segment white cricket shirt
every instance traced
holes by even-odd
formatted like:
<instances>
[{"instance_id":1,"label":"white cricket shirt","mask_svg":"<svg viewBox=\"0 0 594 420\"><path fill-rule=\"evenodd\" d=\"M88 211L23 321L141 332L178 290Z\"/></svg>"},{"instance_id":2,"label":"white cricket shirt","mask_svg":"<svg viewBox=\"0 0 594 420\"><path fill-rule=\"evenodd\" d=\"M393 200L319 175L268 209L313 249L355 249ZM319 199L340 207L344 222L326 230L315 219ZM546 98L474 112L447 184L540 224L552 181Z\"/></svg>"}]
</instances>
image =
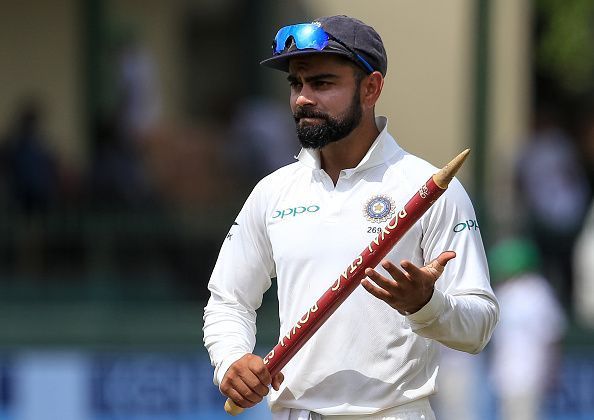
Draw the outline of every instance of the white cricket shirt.
<instances>
[{"instance_id":1,"label":"white cricket shirt","mask_svg":"<svg viewBox=\"0 0 594 420\"><path fill-rule=\"evenodd\" d=\"M319 152L303 149L297 162L280 169L261 180L248 198L223 244L209 283L211 296L204 313L204 341L215 370L215 384L219 385L229 365L255 347L256 309L261 305L262 297L275 277L278 284L280 335L285 335L375 237L381 228L398 212L438 168L404 151L387 131L387 119L379 116L376 120L380 134L357 168L342 170L336 185L320 167ZM479 352L487 343L498 318L498 305L489 283L487 263L476 217L471 203L461 184L454 178L448 189L391 251L387 258L397 264L405 258L421 267L446 250L454 250L458 256L448 263L429 302L419 311L406 317L359 286L283 369L285 379L279 391L270 391L269 402L272 410L284 407L307 409L324 415L367 414L415 400L433 393L438 369L436 340L450 347L472 353Z\"/></svg>"}]
</instances>

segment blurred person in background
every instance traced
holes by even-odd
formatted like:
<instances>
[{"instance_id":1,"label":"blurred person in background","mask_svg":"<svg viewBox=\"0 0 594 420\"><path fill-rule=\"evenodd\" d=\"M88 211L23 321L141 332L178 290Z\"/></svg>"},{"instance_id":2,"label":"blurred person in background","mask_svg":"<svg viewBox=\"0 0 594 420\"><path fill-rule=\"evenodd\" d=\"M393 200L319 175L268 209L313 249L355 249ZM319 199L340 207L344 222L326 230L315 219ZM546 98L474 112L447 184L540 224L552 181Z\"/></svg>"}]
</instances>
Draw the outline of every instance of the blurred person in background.
<instances>
[{"instance_id":1,"label":"blurred person in background","mask_svg":"<svg viewBox=\"0 0 594 420\"><path fill-rule=\"evenodd\" d=\"M573 292L574 310L576 319L582 326L594 329L594 213L594 199L590 204L589 210L575 244L573 255L574 288ZM579 122L579 137L581 157L587 172L591 190L594 190L594 102L590 102L586 107Z\"/></svg>"},{"instance_id":2,"label":"blurred person in background","mask_svg":"<svg viewBox=\"0 0 594 420\"><path fill-rule=\"evenodd\" d=\"M0 154L3 170L3 176L8 186L7 190L10 199L20 212L27 215L47 213L57 200L60 189L58 159L48 145L48 139L43 130L43 111L41 105L35 99L27 101L18 111L13 126L2 143Z\"/></svg>"},{"instance_id":3,"label":"blurred person in background","mask_svg":"<svg viewBox=\"0 0 594 420\"><path fill-rule=\"evenodd\" d=\"M62 186L59 159L49 145L49 138L44 131L44 109L37 98L28 98L18 110L12 126L1 145L0 154L1 169L0 174L5 189L6 209L11 211L7 216L7 220L11 220L11 229L4 232L4 239L9 247L10 257L6 262L7 266L14 268L17 272L32 274L46 267L50 262L47 257L48 240L45 226L47 216L61 205Z\"/></svg>"},{"instance_id":4,"label":"blurred person in background","mask_svg":"<svg viewBox=\"0 0 594 420\"><path fill-rule=\"evenodd\" d=\"M579 151L582 164L586 171L591 193L594 191L594 98L592 98L589 104L584 106L580 116L578 117L577 128L577 135Z\"/></svg>"},{"instance_id":5,"label":"blurred person in background","mask_svg":"<svg viewBox=\"0 0 594 420\"><path fill-rule=\"evenodd\" d=\"M152 186L137 146L126 134L122 128L117 117L103 119L98 122L96 128L96 138L92 148L92 158L88 176L88 184L91 203L94 209L101 210L142 210L151 209L155 201Z\"/></svg>"},{"instance_id":6,"label":"blurred person in background","mask_svg":"<svg viewBox=\"0 0 594 420\"><path fill-rule=\"evenodd\" d=\"M516 177L519 199L524 205L525 213L525 222L542 255L543 271L547 279L551 281L564 307L571 311L571 304L573 277L572 272L572 248L587 208L590 192L585 172L578 156L575 143L562 128L558 120L557 111L553 105L546 104L537 107L533 131L521 151L516 167Z\"/></svg>"},{"instance_id":7,"label":"blurred person in background","mask_svg":"<svg viewBox=\"0 0 594 420\"><path fill-rule=\"evenodd\" d=\"M298 142L294 127L294 122L283 106L270 99L255 97L250 97L241 102L237 108L231 120L230 141L224 146L227 155L238 171L255 182L277 169L293 162L298 150L297 146Z\"/></svg>"},{"instance_id":8,"label":"blurred person in background","mask_svg":"<svg viewBox=\"0 0 594 420\"><path fill-rule=\"evenodd\" d=\"M505 240L495 245L488 254L496 295L500 303L501 317L490 346L491 366L491 377L499 409L500 419L505 420L538 420L543 418L542 408L547 391L553 383L558 369L560 344L566 328L566 317L549 282L539 271L541 260L537 248L533 242L527 239L519 238Z\"/></svg>"},{"instance_id":9,"label":"blurred person in background","mask_svg":"<svg viewBox=\"0 0 594 420\"><path fill-rule=\"evenodd\" d=\"M590 206L589 211L582 229L576 241L573 257L573 264L575 281L573 297L576 320L586 327L594 330L594 225L594 201Z\"/></svg>"},{"instance_id":10,"label":"blurred person in background","mask_svg":"<svg viewBox=\"0 0 594 420\"><path fill-rule=\"evenodd\" d=\"M485 351L475 355L462 352L443 346L440 350L440 368L437 380L438 391L432 399L436 409L436 417L440 420L475 420L484 419L482 403L489 392L483 381L485 360Z\"/></svg>"},{"instance_id":11,"label":"blurred person in background","mask_svg":"<svg viewBox=\"0 0 594 420\"><path fill-rule=\"evenodd\" d=\"M115 47L114 68L118 104L117 105L122 134L134 142L141 142L150 137L161 119L162 103L157 65L152 52L136 33L131 32L123 35Z\"/></svg>"},{"instance_id":12,"label":"blurred person in background","mask_svg":"<svg viewBox=\"0 0 594 420\"><path fill-rule=\"evenodd\" d=\"M145 160L145 150L147 143L155 133L159 123L162 108L157 66L152 53L140 35L131 29L121 29L111 44L109 66L113 76L113 100L112 109L97 117L95 123L95 134L91 150L92 158L89 174L89 185L93 207L100 210L136 210L151 211L159 202L152 177Z\"/></svg>"}]
</instances>

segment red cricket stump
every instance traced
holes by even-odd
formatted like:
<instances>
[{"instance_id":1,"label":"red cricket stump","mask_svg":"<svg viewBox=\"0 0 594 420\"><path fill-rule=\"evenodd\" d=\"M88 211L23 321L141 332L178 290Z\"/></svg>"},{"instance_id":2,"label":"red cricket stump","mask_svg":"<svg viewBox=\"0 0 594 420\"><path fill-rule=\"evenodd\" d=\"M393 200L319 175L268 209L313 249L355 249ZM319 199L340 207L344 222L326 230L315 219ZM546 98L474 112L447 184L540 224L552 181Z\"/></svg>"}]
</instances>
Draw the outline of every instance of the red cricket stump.
<instances>
[{"instance_id":1,"label":"red cricket stump","mask_svg":"<svg viewBox=\"0 0 594 420\"><path fill-rule=\"evenodd\" d=\"M366 276L364 271L368 268L375 268L403 236L420 218L443 193L471 150L466 149L426 181L406 204L387 224L378 235L340 275L331 286L285 336L281 337L277 345L262 359L273 378L280 371L357 287ZM242 412L243 408L236 405L231 399L227 399L225 406L225 411L233 416Z\"/></svg>"}]
</instances>

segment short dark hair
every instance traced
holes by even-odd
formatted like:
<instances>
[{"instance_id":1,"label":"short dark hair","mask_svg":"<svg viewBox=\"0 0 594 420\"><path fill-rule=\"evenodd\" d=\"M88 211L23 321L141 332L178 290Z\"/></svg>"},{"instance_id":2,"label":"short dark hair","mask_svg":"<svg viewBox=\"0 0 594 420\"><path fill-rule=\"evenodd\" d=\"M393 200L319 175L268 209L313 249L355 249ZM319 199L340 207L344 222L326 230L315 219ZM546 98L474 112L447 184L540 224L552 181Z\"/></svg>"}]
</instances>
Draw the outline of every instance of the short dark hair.
<instances>
[{"instance_id":1,"label":"short dark hair","mask_svg":"<svg viewBox=\"0 0 594 420\"><path fill-rule=\"evenodd\" d=\"M359 66L354 64L354 74L355 80L357 87L359 87L363 79L369 75Z\"/></svg>"},{"instance_id":2,"label":"short dark hair","mask_svg":"<svg viewBox=\"0 0 594 420\"><path fill-rule=\"evenodd\" d=\"M347 57L341 56L336 56L340 61L352 68L354 73L355 81L357 87L360 86L361 81L367 76L368 76L368 73L360 66Z\"/></svg>"}]
</instances>

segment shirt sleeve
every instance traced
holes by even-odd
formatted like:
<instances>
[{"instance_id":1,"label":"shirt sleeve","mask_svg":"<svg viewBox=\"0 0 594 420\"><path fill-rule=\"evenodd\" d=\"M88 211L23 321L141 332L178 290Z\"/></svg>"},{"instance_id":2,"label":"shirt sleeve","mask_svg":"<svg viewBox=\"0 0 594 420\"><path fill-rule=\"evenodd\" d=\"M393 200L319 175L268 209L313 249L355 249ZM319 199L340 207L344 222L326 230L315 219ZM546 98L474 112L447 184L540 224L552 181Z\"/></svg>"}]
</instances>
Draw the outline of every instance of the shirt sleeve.
<instances>
[{"instance_id":1,"label":"shirt sleeve","mask_svg":"<svg viewBox=\"0 0 594 420\"><path fill-rule=\"evenodd\" d=\"M219 386L229 366L244 355L253 351L256 339L256 309L260 307L264 293L271 285L271 278L275 276L271 247L265 226L266 210L261 184L258 184L246 201L223 243L208 285L211 296L204 310L204 343L214 367L214 384Z\"/></svg>"},{"instance_id":2,"label":"shirt sleeve","mask_svg":"<svg viewBox=\"0 0 594 420\"><path fill-rule=\"evenodd\" d=\"M451 250L456 252L456 258L449 261L443 273L436 283L432 298L421 310L407 317L413 331L424 337L434 339L451 348L471 353L478 353L486 346L498 321L499 307L495 296L490 285L487 261L480 233L480 227L470 200L462 185L455 178L445 193L421 220L423 235L421 245L426 264L436 258L441 252Z\"/></svg>"}]
</instances>

